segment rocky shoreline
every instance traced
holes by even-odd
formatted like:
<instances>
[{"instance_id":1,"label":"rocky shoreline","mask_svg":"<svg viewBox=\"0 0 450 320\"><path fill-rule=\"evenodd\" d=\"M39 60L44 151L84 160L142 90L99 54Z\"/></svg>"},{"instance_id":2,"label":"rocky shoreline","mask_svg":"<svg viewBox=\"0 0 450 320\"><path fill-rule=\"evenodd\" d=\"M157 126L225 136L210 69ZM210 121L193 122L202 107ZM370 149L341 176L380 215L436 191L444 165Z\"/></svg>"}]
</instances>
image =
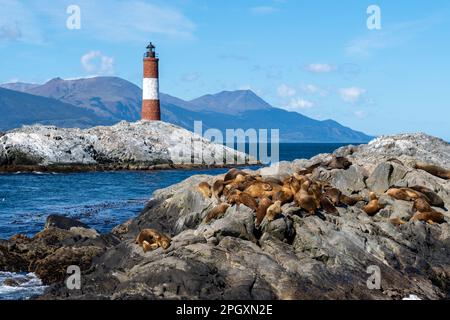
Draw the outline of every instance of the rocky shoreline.
<instances>
[{"instance_id":1,"label":"rocky shoreline","mask_svg":"<svg viewBox=\"0 0 450 320\"><path fill-rule=\"evenodd\" d=\"M72 172L95 171L139 170L214 168L230 167L250 163L248 157L244 154L221 145L215 144L187 130L165 122L143 121L132 123L123 121L113 126L101 126L88 129L66 128L39 125L27 126L0 134L0 173L23 172Z\"/></svg>"},{"instance_id":2,"label":"rocky shoreline","mask_svg":"<svg viewBox=\"0 0 450 320\"><path fill-rule=\"evenodd\" d=\"M244 204L231 204L224 214L206 223L205 218L219 203L214 196L206 197L199 191L198 185L205 182L212 185L225 176L196 175L176 185L157 191L139 216L115 228L108 234L99 234L85 225L58 217L50 217L44 230L31 238L18 235L0 242L0 270L35 272L49 287L40 299L400 299L413 295L423 299L450 299L450 201L450 181L415 167L418 161L450 169L450 145L445 141L422 134L407 134L379 138L366 145L342 147L331 154L322 154L308 160L302 159L255 171L245 170L245 174L269 183L298 175L306 175L310 181L319 181L330 188L338 189L345 197L359 199L350 205L337 202L333 215L321 207L312 216L294 201L284 204L280 213L256 227L254 210ZM418 213L415 201L397 199L387 194L394 188L409 191L419 185L429 196L422 196L433 204L432 210L444 218L438 224L428 220L420 221L413 218ZM136 237L144 228L151 228L171 237L170 247L145 252L135 241ZM66 268L74 263L83 270L81 290L70 290L65 286ZM381 288L368 289L368 267L375 267L381 271ZM370 203L370 193L375 194L380 205L374 215L365 209ZM332 161L340 157L348 159L348 164L341 167ZM228 198L222 195L221 202L227 202Z\"/></svg>"}]
</instances>

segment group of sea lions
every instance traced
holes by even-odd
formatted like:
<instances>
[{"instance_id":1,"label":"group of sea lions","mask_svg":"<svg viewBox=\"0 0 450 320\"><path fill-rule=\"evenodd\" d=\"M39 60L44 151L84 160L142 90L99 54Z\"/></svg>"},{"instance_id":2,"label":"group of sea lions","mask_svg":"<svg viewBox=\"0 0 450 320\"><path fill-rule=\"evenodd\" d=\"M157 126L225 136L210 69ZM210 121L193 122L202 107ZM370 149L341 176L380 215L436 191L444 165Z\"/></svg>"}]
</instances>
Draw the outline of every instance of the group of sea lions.
<instances>
[{"instance_id":1,"label":"group of sea lions","mask_svg":"<svg viewBox=\"0 0 450 320\"><path fill-rule=\"evenodd\" d=\"M368 200L359 195L347 196L328 182L312 178L312 174L315 169L322 167L328 170L337 169L347 170L352 164L347 158L334 156L330 161L320 162L298 171L282 180L270 177L263 178L260 174L253 175L234 168L227 172L222 179L216 179L211 186L208 182L201 182L198 186L199 192L206 198L214 198L218 204L210 210L203 219L203 223L207 224L214 220L222 218L230 206L236 205L238 210L241 204L253 210L255 214L255 225L259 230L263 222L267 223L276 219L282 212L282 206L288 203L292 203L307 215L317 215L324 220L324 213L339 216L337 207L344 206L353 206L360 202L364 202L362 209L368 216L374 216L386 205L379 202L379 198L374 192L370 192ZM445 222L444 215L431 207L445 208L444 200L431 189L421 186L414 186L410 187L392 187L385 193L396 200L412 201L415 213L408 221L423 221L430 224ZM143 229L134 242L142 247L145 252L159 248L168 249L172 240L167 236L153 229ZM450 179L450 171L439 166L422 163L415 163L414 167L425 171L442 179ZM392 224L397 225L405 224L407 222L398 218L390 219ZM399 162L396 158L388 161Z\"/></svg>"},{"instance_id":2,"label":"group of sea lions","mask_svg":"<svg viewBox=\"0 0 450 320\"><path fill-rule=\"evenodd\" d=\"M436 223L440 224L445 222L444 215L431 207L439 207L445 209L444 201L436 193L430 189L422 186L413 186L411 187L396 187L390 188L387 192L388 195L397 200L409 201L414 202L413 207L415 214L411 217L410 221L424 221L431 224ZM404 221L399 220L398 224L404 224Z\"/></svg>"},{"instance_id":3,"label":"group of sea lions","mask_svg":"<svg viewBox=\"0 0 450 320\"><path fill-rule=\"evenodd\" d=\"M144 253L148 251L154 250L160 247L165 250L170 246L171 240L169 237L161 233L156 230L148 228L149 229L144 229L140 232L135 241L135 244L137 244L143 248Z\"/></svg>"},{"instance_id":4,"label":"group of sea lions","mask_svg":"<svg viewBox=\"0 0 450 320\"><path fill-rule=\"evenodd\" d=\"M360 208L369 216L374 216L385 207L386 203L381 203L376 193L370 192L368 200L360 195L346 195L327 181L312 178L312 173L316 168L321 167L328 169L346 169L353 164L346 158L333 156L330 161L323 163L318 163L301 170L282 180L270 177L265 178L258 174L250 174L238 169L232 169L221 179L216 179L211 186L208 182L202 182L198 185L198 189L205 198L213 198L217 200L217 205L208 212L202 221L207 224L216 219L220 219L225 214L229 207L236 204L237 208L242 204L253 210L255 214L255 226L259 229L263 221L270 222L277 218L282 212L282 206L288 203L292 203L307 215L318 215L321 219L326 217L322 214L339 215L337 207L344 206L353 206L362 201ZM415 213L409 221L424 221L428 223L445 223L444 215L431 207L431 206L444 208L444 202L433 190L419 186L409 187L392 188L387 191L388 195L398 200L414 201L414 207ZM396 218L390 220L394 225L405 224L405 221Z\"/></svg>"},{"instance_id":5,"label":"group of sea lions","mask_svg":"<svg viewBox=\"0 0 450 320\"><path fill-rule=\"evenodd\" d=\"M323 213L334 215L339 215L337 206L352 206L365 199L358 195L347 196L328 182L312 178L313 170L321 166L327 169L347 169L352 163L344 157L334 157L329 161L312 165L305 169L300 170L292 175L281 180L272 177L264 178L260 175L253 175L237 169L232 169L221 179L216 179L212 185L207 182L202 182L198 185L198 189L205 198L215 198L218 204L208 212L203 221L209 224L212 220L221 218L230 206L236 204L238 210L241 203L255 212L255 226L259 229L263 221L269 222L275 220L282 212L282 206L288 203L292 203L308 215L317 215L323 219ZM363 210L370 215L375 215L383 206L378 203L378 198L372 193L371 198Z\"/></svg>"}]
</instances>

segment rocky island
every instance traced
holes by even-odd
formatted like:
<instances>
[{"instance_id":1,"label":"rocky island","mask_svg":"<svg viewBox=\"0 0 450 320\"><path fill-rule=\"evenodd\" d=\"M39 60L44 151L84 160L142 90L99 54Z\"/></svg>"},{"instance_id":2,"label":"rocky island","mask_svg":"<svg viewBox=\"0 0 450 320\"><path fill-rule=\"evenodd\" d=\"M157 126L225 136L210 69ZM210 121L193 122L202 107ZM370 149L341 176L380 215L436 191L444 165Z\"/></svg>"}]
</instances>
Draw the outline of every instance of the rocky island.
<instances>
[{"instance_id":1,"label":"rocky island","mask_svg":"<svg viewBox=\"0 0 450 320\"><path fill-rule=\"evenodd\" d=\"M423 299L450 299L450 181L447 175L450 167L450 145L445 141L422 134L405 134L378 138L366 145L341 147L332 154L322 154L308 160L301 159L254 171L235 171L219 176L197 175L171 187L157 191L139 216L115 228L109 234L99 234L85 225L57 216L49 216L45 229L30 239L22 234L0 242L0 270L35 272L49 287L39 299L400 299L413 295ZM139 233L148 227L170 238L167 246L156 246L145 252L135 240ZM69 290L64 283L67 267L74 264L80 266L82 273L81 290ZM380 270L380 287L369 289L367 282L373 268ZM321 199L309 209L305 199L314 199L317 193ZM271 205L260 217L261 207L267 197ZM283 197L297 185L299 191L292 197ZM263 194L256 200L253 192ZM224 209L218 212L216 208L222 205Z\"/></svg>"},{"instance_id":2,"label":"rocky island","mask_svg":"<svg viewBox=\"0 0 450 320\"><path fill-rule=\"evenodd\" d=\"M234 162L242 164L246 163L246 155L221 145L215 144L187 130L169 123L156 121L147 121L129 122L123 121L113 126L101 126L87 129L69 128L60 128L53 126L35 125L27 126L4 133L0 133L0 172L35 171L55 171L60 172L106 170L146 170L166 168L219 167L224 166L223 156L228 158L227 163ZM191 154L194 146L200 150L201 156ZM193 163L192 158L197 157Z\"/></svg>"}]
</instances>

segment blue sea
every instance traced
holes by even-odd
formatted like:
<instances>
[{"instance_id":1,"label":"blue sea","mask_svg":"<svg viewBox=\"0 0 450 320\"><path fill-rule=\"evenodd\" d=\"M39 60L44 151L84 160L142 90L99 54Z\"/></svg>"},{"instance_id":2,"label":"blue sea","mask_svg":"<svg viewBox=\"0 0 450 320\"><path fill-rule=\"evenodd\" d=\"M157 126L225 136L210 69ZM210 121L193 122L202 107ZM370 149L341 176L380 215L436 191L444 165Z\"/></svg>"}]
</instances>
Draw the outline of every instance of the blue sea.
<instances>
[{"instance_id":1,"label":"blue sea","mask_svg":"<svg viewBox=\"0 0 450 320\"><path fill-rule=\"evenodd\" d=\"M43 229L47 215L60 214L72 217L85 223L101 232L108 232L115 226L139 214L154 191L182 181L192 175L201 174L218 174L226 172L226 169L206 169L204 170L169 170L145 172L141 171L97 172L60 174L56 173L26 173L0 174L0 239L5 239L15 234L21 233L31 236ZM295 159L308 158L321 153L329 153L346 144L280 144L280 160L291 161ZM39 286L39 280L30 275L14 274L14 277L29 277L29 281L25 281L21 287L17 288L2 286L3 279L8 274L0 272L0 299L17 299L26 298L31 293L38 293L43 287Z\"/></svg>"}]
</instances>

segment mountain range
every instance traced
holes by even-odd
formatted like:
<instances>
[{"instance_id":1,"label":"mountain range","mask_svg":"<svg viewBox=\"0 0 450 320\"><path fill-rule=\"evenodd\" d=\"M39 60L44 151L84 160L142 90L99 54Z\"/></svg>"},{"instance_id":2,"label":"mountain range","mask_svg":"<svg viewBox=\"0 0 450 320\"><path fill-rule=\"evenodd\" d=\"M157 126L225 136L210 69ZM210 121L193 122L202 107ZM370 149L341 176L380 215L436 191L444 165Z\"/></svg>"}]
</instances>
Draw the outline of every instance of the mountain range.
<instances>
[{"instance_id":1,"label":"mountain range","mask_svg":"<svg viewBox=\"0 0 450 320\"><path fill-rule=\"evenodd\" d=\"M98 125L110 125L122 120L135 121L140 119L142 90L134 84L118 77L96 77L73 80L53 79L41 85L22 83L9 83L0 85L0 130L8 130L22 125L35 123L52 124L63 127L79 127L83 128ZM273 107L250 90L239 90L237 91L225 91L215 94L209 94L190 101L186 101L163 93L160 94L162 119L163 120L193 131L194 121L203 120L203 129L216 128L225 133L225 129L279 129L281 142L334 142L353 143L369 141L372 137L344 126L332 120L318 121L300 114Z\"/></svg>"}]
</instances>

